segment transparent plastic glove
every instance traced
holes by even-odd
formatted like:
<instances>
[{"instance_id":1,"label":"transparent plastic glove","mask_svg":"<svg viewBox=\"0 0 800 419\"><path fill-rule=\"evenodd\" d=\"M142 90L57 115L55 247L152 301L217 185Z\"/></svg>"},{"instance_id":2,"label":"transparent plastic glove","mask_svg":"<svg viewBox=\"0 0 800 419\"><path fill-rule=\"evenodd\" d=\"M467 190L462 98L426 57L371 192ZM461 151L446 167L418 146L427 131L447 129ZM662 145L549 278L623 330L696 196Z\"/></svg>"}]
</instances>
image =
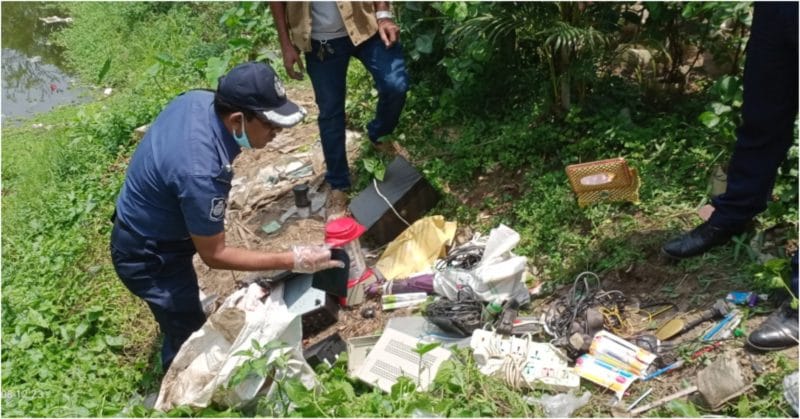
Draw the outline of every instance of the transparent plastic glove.
<instances>
[{"instance_id":1,"label":"transparent plastic glove","mask_svg":"<svg viewBox=\"0 0 800 419\"><path fill-rule=\"evenodd\" d=\"M323 245L300 245L292 247L292 251L294 256L294 263L293 272L302 273L311 273L332 268L344 268L344 262L331 259L331 252L329 248Z\"/></svg>"}]
</instances>

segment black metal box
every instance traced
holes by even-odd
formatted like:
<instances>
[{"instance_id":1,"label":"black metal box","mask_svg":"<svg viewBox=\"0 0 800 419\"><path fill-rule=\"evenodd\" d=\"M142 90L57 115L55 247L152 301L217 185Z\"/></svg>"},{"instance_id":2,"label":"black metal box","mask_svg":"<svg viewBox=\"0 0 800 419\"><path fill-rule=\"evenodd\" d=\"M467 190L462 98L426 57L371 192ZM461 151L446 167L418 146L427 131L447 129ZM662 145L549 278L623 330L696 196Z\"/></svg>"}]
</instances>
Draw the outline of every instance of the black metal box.
<instances>
[{"instance_id":1,"label":"black metal box","mask_svg":"<svg viewBox=\"0 0 800 419\"><path fill-rule=\"evenodd\" d=\"M398 155L387 168L383 182L377 182L377 191L373 182L353 199L349 207L355 219L367 229L364 238L370 243L376 246L381 246L394 239L408 227L395 213L391 206L410 224L419 219L427 212L434 207L440 198L438 193L422 175L404 158Z\"/></svg>"}]
</instances>

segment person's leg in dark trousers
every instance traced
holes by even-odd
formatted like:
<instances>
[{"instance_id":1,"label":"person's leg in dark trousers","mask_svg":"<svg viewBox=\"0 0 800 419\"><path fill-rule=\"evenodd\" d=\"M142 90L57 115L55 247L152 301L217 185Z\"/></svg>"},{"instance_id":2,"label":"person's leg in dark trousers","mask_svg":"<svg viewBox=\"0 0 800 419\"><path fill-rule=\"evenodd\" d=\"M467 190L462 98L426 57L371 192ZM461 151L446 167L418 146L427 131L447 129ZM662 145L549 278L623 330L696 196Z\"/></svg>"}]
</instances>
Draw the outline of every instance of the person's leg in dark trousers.
<instances>
[{"instance_id":1,"label":"person's leg in dark trousers","mask_svg":"<svg viewBox=\"0 0 800 419\"><path fill-rule=\"evenodd\" d=\"M206 320L199 297L199 289L196 274L192 265L193 246L190 242L162 250L152 241L138 238L116 225L112 230L111 247L112 261L116 271L122 282L131 292L144 300L153 314L164 336L161 354L163 370L166 371L182 345L194 331L200 329Z\"/></svg>"},{"instance_id":2,"label":"person's leg in dark trousers","mask_svg":"<svg viewBox=\"0 0 800 419\"><path fill-rule=\"evenodd\" d=\"M796 2L775 4L756 2L750 39L748 43L744 74L744 96L742 114L742 124L737 131L737 139L728 170L727 191L713 200L715 210L710 219L710 224L718 227L739 229L756 215L765 210L774 185L778 168L784 160L793 141L793 129L797 113L798 93L798 7Z\"/></svg>"},{"instance_id":3,"label":"person's leg in dark trousers","mask_svg":"<svg viewBox=\"0 0 800 419\"><path fill-rule=\"evenodd\" d=\"M353 45L348 36L328 41L329 48L322 45L317 41L312 41L312 51L305 54L307 69L311 80L319 110L318 122L327 171L324 177L333 190L347 190L350 186L349 170L346 151L345 118L346 81L349 62L354 49ZM325 49L320 60L320 48Z\"/></svg>"},{"instance_id":4,"label":"person's leg in dark trousers","mask_svg":"<svg viewBox=\"0 0 800 419\"><path fill-rule=\"evenodd\" d=\"M170 290L171 296L176 300L184 300L171 310L163 306L146 300L164 335L161 354L164 371L168 369L181 347L191 335L202 327L206 320L198 295L197 287L188 287L181 290ZM196 304L189 296L195 296Z\"/></svg>"},{"instance_id":5,"label":"person's leg in dark trousers","mask_svg":"<svg viewBox=\"0 0 800 419\"><path fill-rule=\"evenodd\" d=\"M662 251L668 256L674 258L685 258L699 255L716 246L727 243L733 235L740 233L751 219L765 209L774 185L778 169L784 160L793 140L793 128L797 112L798 91L798 10L797 3L764 3L756 2L751 34L748 42L744 76L744 96L742 114L743 123L737 131L737 139L728 171L728 182L726 192L712 201L715 210L709 220L687 233L664 244Z\"/></svg>"},{"instance_id":6,"label":"person's leg in dark trousers","mask_svg":"<svg viewBox=\"0 0 800 419\"><path fill-rule=\"evenodd\" d=\"M743 124L737 131L737 140L728 172L728 185L726 193L714 200L715 210L708 223L724 228L737 228L765 210L772 191L778 170L794 140L793 131L797 113L798 91L798 3L760 3L756 1L750 39L748 43L744 79ZM788 301L747 336L747 343L750 348L767 351L776 350L798 345L798 313ZM798 279L798 258L796 252L791 259L790 291L797 297Z\"/></svg>"},{"instance_id":7,"label":"person's leg in dark trousers","mask_svg":"<svg viewBox=\"0 0 800 419\"><path fill-rule=\"evenodd\" d=\"M409 81L401 44L397 42L387 49L379 35L376 35L357 47L355 55L372 75L378 95L378 102L374 119L367 126L368 136L373 143L377 142L379 138L392 133L397 125L406 100L406 94L409 88Z\"/></svg>"}]
</instances>

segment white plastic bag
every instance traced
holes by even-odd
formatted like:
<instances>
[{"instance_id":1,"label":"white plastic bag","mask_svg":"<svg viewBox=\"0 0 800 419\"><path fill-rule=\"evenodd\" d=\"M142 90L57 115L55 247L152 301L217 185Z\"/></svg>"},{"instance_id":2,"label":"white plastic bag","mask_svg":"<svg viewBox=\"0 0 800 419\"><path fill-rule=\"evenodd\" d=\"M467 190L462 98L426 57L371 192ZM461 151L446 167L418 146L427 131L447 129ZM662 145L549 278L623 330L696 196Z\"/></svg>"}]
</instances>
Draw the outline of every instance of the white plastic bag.
<instances>
[{"instance_id":1,"label":"white plastic bag","mask_svg":"<svg viewBox=\"0 0 800 419\"><path fill-rule=\"evenodd\" d=\"M786 376L783 381L784 395L787 401L794 411L796 413L800 413L798 410L798 372L796 371L790 375Z\"/></svg>"},{"instance_id":2,"label":"white plastic bag","mask_svg":"<svg viewBox=\"0 0 800 419\"><path fill-rule=\"evenodd\" d=\"M456 301L458 290L464 286L470 286L482 300L489 302L501 302L514 298L521 306L531 301L524 279L524 274L527 261L526 257L514 255L511 251L519 242L520 238L519 233L502 224L490 232L488 240L475 239L465 245L470 246L480 246L484 247L483 257L476 267L470 270L445 267L436 271L434 275L433 285L435 293Z\"/></svg>"},{"instance_id":3,"label":"white plastic bag","mask_svg":"<svg viewBox=\"0 0 800 419\"><path fill-rule=\"evenodd\" d=\"M283 300L283 285L276 286L262 303L266 291L256 284L251 284L248 288L240 290L228 297L218 311L210 316L202 328L191 335L181 348L163 380L155 408L164 411L183 405L200 408L208 406L211 401L224 406L236 406L253 399L265 385L266 378L252 377L231 388L227 388L229 380L248 357L234 354L240 351L252 349L253 340L257 341L262 347L273 341L285 342L288 346L270 350L266 355L269 363L280 356L286 355L290 358L286 369L275 372L275 381L297 376L309 390L316 384L314 372L303 358L300 346L302 335L300 318L289 312ZM266 397L273 395L275 384L271 383Z\"/></svg>"},{"instance_id":4,"label":"white plastic bag","mask_svg":"<svg viewBox=\"0 0 800 419\"><path fill-rule=\"evenodd\" d=\"M591 398L591 393L587 390L579 397L574 395L572 391L553 395L545 394L538 398L527 396L524 399L530 404L535 403L541 405L547 417L559 417L564 418L569 417L573 412L587 404Z\"/></svg>"}]
</instances>

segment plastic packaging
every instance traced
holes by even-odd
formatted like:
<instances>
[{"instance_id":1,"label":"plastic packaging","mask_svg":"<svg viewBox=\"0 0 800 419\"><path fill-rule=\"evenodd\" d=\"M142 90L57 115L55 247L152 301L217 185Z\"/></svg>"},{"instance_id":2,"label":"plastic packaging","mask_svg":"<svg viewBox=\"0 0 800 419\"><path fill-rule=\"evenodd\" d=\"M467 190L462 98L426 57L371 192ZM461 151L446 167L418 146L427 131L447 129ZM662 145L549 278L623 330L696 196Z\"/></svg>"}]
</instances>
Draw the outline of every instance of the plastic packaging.
<instances>
[{"instance_id":1,"label":"plastic packaging","mask_svg":"<svg viewBox=\"0 0 800 419\"><path fill-rule=\"evenodd\" d=\"M725 300L733 304L742 305L746 304L750 307L754 306L761 300L759 295L753 292L738 291L734 291L727 294Z\"/></svg>"},{"instance_id":2,"label":"plastic packaging","mask_svg":"<svg viewBox=\"0 0 800 419\"><path fill-rule=\"evenodd\" d=\"M382 303L382 311L388 311L408 307L412 307L423 304L427 301L427 296L425 299L405 301L392 303Z\"/></svg>"},{"instance_id":3,"label":"plastic packaging","mask_svg":"<svg viewBox=\"0 0 800 419\"><path fill-rule=\"evenodd\" d=\"M705 342L729 338L736 328L741 322L743 318L743 314L736 309L734 309L724 317L724 318L711 328L708 332L703 335L702 340Z\"/></svg>"},{"instance_id":4,"label":"plastic packaging","mask_svg":"<svg viewBox=\"0 0 800 419\"><path fill-rule=\"evenodd\" d=\"M526 402L530 404L535 403L541 405L547 417L570 417L573 412L587 404L591 398L591 393L586 391L579 397L575 396L572 392L564 393L553 395L543 395L539 398L525 397Z\"/></svg>"},{"instance_id":5,"label":"plastic packaging","mask_svg":"<svg viewBox=\"0 0 800 419\"><path fill-rule=\"evenodd\" d=\"M386 295L382 295L382 303L393 303L398 302L413 301L427 298L427 293L423 292L417 292L413 293L394 294Z\"/></svg>"},{"instance_id":6,"label":"plastic packaging","mask_svg":"<svg viewBox=\"0 0 800 419\"><path fill-rule=\"evenodd\" d=\"M408 293L402 294L382 295L382 308L384 311L388 310L392 310L405 307L412 307L421 304L428 300L428 295L422 291L418 293Z\"/></svg>"},{"instance_id":7,"label":"plastic packaging","mask_svg":"<svg viewBox=\"0 0 800 419\"><path fill-rule=\"evenodd\" d=\"M794 411L796 413L800 413L800 410L798 410L799 397L798 392L798 372L796 371L790 375L789 375L784 378L783 383L784 395L787 401Z\"/></svg>"},{"instance_id":8,"label":"plastic packaging","mask_svg":"<svg viewBox=\"0 0 800 419\"><path fill-rule=\"evenodd\" d=\"M589 354L585 354L576 360L575 371L581 377L614 391L618 400L620 400L630 385L636 380L637 376L629 372L600 360Z\"/></svg>"},{"instance_id":9,"label":"plastic packaging","mask_svg":"<svg viewBox=\"0 0 800 419\"><path fill-rule=\"evenodd\" d=\"M652 362L656 359L655 355L619 337L605 331L600 331L595 336L591 344L589 352L597 358L607 363L632 373L637 376L642 377Z\"/></svg>"},{"instance_id":10,"label":"plastic packaging","mask_svg":"<svg viewBox=\"0 0 800 419\"><path fill-rule=\"evenodd\" d=\"M614 391L618 399L621 399L628 387L638 378L642 378L644 373L655 359L655 355L606 331L600 331L595 336L590 347L590 353L582 356L576 360L575 370L581 377Z\"/></svg>"}]
</instances>

